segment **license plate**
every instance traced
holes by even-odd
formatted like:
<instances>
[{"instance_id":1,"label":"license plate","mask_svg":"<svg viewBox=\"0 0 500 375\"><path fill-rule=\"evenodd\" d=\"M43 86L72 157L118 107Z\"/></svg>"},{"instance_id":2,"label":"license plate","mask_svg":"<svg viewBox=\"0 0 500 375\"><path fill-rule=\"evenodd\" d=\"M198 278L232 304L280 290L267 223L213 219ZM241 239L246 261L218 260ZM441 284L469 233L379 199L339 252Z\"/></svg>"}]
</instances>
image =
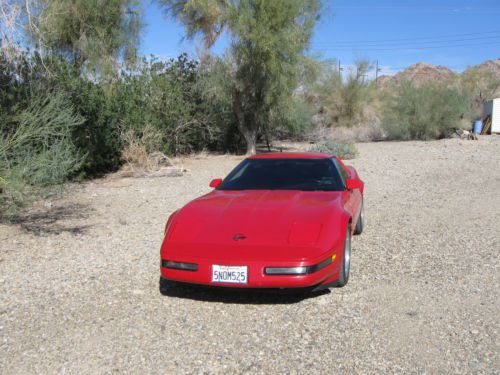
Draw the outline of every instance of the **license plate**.
<instances>
[{"instance_id":1,"label":"license plate","mask_svg":"<svg viewBox=\"0 0 500 375\"><path fill-rule=\"evenodd\" d=\"M247 284L248 280L248 266L232 266L216 265L212 265L212 282L217 283Z\"/></svg>"}]
</instances>

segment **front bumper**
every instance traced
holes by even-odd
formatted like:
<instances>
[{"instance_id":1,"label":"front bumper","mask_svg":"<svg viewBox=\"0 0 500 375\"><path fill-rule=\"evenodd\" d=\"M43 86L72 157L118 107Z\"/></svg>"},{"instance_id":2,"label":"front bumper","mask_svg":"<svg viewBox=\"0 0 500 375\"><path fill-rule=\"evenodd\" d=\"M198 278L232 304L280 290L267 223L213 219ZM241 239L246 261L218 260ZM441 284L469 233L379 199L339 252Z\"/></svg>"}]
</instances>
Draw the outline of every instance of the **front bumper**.
<instances>
[{"instance_id":1,"label":"front bumper","mask_svg":"<svg viewBox=\"0 0 500 375\"><path fill-rule=\"evenodd\" d=\"M325 255L321 258L305 262L284 262L240 261L236 262L219 259L191 259L187 258L181 259L168 259L177 262L197 264L197 271L175 269L163 267L165 260L162 260L161 275L164 279L186 283L217 287L244 288L256 289L265 288L304 288L315 287L328 284L337 279L340 268L340 260L338 256L334 255L326 255L333 260L324 266L315 270L315 267L325 261ZM211 282L212 274L212 265L239 266L248 266L248 279L246 284L239 284L216 282ZM315 272L299 275L266 274L265 267L311 267Z\"/></svg>"}]
</instances>

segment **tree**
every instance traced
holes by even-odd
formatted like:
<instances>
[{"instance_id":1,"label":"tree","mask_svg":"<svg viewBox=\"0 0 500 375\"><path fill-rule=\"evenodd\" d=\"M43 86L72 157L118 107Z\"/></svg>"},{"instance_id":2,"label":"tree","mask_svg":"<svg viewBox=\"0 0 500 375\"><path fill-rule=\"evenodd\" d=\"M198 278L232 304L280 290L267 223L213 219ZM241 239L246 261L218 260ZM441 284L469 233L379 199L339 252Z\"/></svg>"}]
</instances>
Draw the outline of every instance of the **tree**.
<instances>
[{"instance_id":1,"label":"tree","mask_svg":"<svg viewBox=\"0 0 500 375\"><path fill-rule=\"evenodd\" d=\"M19 55L20 49L18 43L16 43L20 36L20 20L23 7L19 1L5 0L0 0L0 45L2 53L2 58L12 61ZM27 1L25 5L29 5Z\"/></svg>"},{"instance_id":2,"label":"tree","mask_svg":"<svg viewBox=\"0 0 500 375\"><path fill-rule=\"evenodd\" d=\"M37 14L35 26L28 29L34 45L43 44L53 52L64 57L75 65L78 69L87 68L89 72L103 74L116 71L118 59L126 62L135 60L141 25L141 11L138 0L43 0Z\"/></svg>"},{"instance_id":3,"label":"tree","mask_svg":"<svg viewBox=\"0 0 500 375\"><path fill-rule=\"evenodd\" d=\"M231 85L232 109L240 131L244 137L247 144L247 153L255 154L257 137L260 131L266 131L272 110L291 98L299 82L301 62L304 50L308 47L314 25L319 16L320 0L158 0L161 5L165 7L166 12L184 24L189 38L202 35L206 47L210 47L222 33L226 32L232 42L229 52L231 64Z\"/></svg>"},{"instance_id":4,"label":"tree","mask_svg":"<svg viewBox=\"0 0 500 375\"><path fill-rule=\"evenodd\" d=\"M472 105L474 118L482 116L484 103L489 100L496 98L500 93L500 80L494 75L492 71L484 70L480 66L467 69L461 76L461 84L472 96Z\"/></svg>"}]
</instances>

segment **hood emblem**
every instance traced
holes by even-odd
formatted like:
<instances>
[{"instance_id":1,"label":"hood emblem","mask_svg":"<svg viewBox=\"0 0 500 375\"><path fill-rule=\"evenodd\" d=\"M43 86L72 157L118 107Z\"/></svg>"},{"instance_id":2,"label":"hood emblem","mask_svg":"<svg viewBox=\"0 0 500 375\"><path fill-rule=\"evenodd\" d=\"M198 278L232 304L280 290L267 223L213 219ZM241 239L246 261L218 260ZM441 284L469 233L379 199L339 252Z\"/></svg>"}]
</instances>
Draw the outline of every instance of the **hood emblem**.
<instances>
[{"instance_id":1,"label":"hood emblem","mask_svg":"<svg viewBox=\"0 0 500 375\"><path fill-rule=\"evenodd\" d=\"M243 234L236 234L231 238L236 241L245 240L246 238L247 237Z\"/></svg>"}]
</instances>

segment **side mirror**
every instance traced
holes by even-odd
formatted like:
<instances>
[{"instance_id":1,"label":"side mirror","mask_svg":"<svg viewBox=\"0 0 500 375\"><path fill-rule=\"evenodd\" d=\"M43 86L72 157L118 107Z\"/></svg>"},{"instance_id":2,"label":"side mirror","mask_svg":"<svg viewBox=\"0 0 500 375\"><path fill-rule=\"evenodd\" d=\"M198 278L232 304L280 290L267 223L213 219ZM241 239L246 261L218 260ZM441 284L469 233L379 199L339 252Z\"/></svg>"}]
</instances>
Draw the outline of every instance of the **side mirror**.
<instances>
[{"instance_id":1,"label":"side mirror","mask_svg":"<svg viewBox=\"0 0 500 375\"><path fill-rule=\"evenodd\" d=\"M220 178L216 178L218 179L213 179L210 183L209 185L210 187L215 188L219 187L222 182L222 179Z\"/></svg>"},{"instance_id":2,"label":"side mirror","mask_svg":"<svg viewBox=\"0 0 500 375\"><path fill-rule=\"evenodd\" d=\"M346 182L346 187L348 190L361 189L363 185L361 181L358 179L347 179Z\"/></svg>"}]
</instances>

